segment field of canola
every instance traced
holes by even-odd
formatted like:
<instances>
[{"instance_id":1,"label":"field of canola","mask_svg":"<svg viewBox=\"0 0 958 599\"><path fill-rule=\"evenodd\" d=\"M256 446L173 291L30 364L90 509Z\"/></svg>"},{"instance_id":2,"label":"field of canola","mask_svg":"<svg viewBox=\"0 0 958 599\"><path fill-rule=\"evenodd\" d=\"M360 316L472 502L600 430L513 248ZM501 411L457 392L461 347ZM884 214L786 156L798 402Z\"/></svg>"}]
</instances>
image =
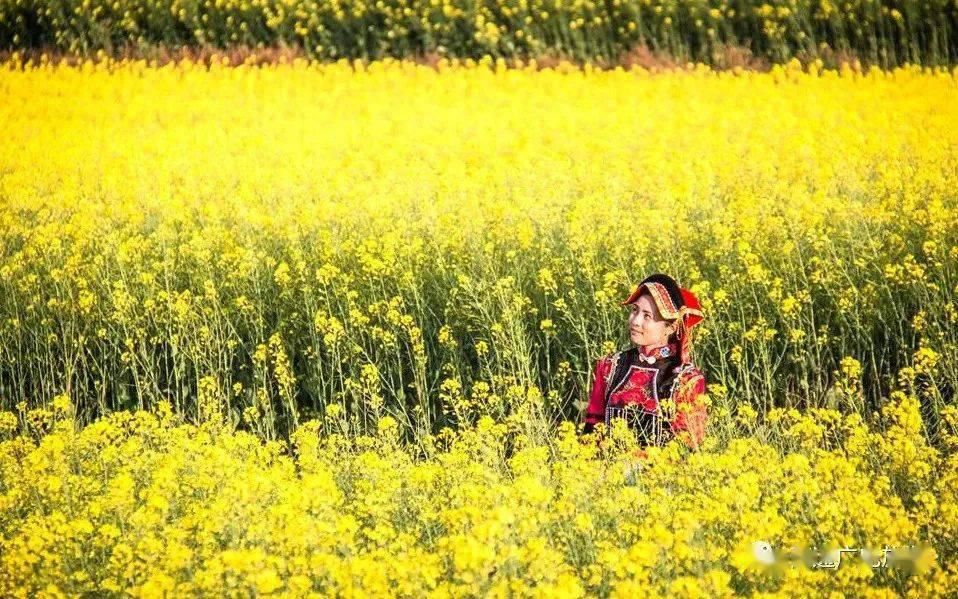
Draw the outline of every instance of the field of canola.
<instances>
[{"instance_id":1,"label":"field of canola","mask_svg":"<svg viewBox=\"0 0 958 599\"><path fill-rule=\"evenodd\" d=\"M840 71L778 67L767 73L672 72L506 69L500 64L419 66L389 61L364 65L292 63L261 68L110 62L68 67L13 60L0 70L0 423L0 596L227 594L328 595L792 596L833 593L867 597L940 596L958 585L958 341L958 73L944 70ZM697 330L696 361L708 377L709 437L696 453L674 444L654 450L639 473L624 467L630 439L617 429L598 446L576 436L595 359L627 342L622 301L636 282L654 270L670 273L701 298L707 319ZM755 569L750 544L761 539L774 546L929 546L923 570L877 569L847 558L835 571L795 567L772 577Z\"/></svg>"},{"instance_id":2,"label":"field of canola","mask_svg":"<svg viewBox=\"0 0 958 599\"><path fill-rule=\"evenodd\" d=\"M182 48L259 49L285 48L321 60L441 57L543 59L562 57L613 65L650 53L667 60L702 62L725 68L752 61L761 64L823 59L836 64L852 58L883 67L905 64L946 65L958 61L958 6L951 0L631 0L183 0L5 0L0 3L0 50L36 49L86 55L102 52L112 55L155 56Z\"/></svg>"}]
</instances>

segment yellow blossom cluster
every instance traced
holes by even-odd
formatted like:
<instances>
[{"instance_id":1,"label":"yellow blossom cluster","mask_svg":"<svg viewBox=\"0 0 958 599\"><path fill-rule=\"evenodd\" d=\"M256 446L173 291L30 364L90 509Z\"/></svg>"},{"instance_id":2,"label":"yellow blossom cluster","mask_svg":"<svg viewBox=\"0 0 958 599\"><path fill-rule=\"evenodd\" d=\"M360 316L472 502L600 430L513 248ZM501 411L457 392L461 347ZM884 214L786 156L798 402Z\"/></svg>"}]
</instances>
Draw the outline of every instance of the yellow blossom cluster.
<instances>
[{"instance_id":1,"label":"yellow blossom cluster","mask_svg":"<svg viewBox=\"0 0 958 599\"><path fill-rule=\"evenodd\" d=\"M400 439L396 420L383 416L372 435L341 435L337 413L301 424L288 444L226 429L214 418L198 426L182 422L165 402L154 411L118 412L80 429L74 425L68 398L46 419L46 434L27 428L0 429L0 593L6 597L106 594L152 597L191 595L324 596L629 596L719 597L747 593L943 596L957 585L954 517L958 510L958 462L927 445L917 398L899 393L881 412L889 424L883 433L871 432L859 415L821 409L805 416L794 410L774 410L762 435L736 436L723 446L689 454L676 443L654 450L636 471L627 458L635 441L615 434L603 446L582 442L568 423L540 442L524 433L520 424L481 417L475 425L410 444ZM774 577L761 569L752 545L761 540L775 547L922 548L912 565L878 568L849 553L832 571L795 564ZM947 443L958 444L953 429Z\"/></svg>"}]
</instances>

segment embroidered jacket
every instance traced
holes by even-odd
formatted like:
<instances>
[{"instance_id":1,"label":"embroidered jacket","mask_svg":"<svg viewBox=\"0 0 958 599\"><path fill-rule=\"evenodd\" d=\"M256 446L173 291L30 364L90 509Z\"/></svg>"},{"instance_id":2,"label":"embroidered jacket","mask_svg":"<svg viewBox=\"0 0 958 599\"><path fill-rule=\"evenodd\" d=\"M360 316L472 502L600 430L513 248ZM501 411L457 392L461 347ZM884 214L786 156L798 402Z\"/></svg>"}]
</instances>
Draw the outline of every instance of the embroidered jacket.
<instances>
[{"instance_id":1,"label":"embroidered jacket","mask_svg":"<svg viewBox=\"0 0 958 599\"><path fill-rule=\"evenodd\" d=\"M594 372L594 379L585 418L585 433L591 432L595 425L602 422L610 426L612 418L624 417L642 445L658 445L675 436L694 449L703 441L707 416L705 405L696 399L706 391L706 382L701 372L691 362L682 366L678 344L672 344L647 351L636 347L606 356L597 361ZM661 402L670 398L674 406L671 410Z\"/></svg>"}]
</instances>

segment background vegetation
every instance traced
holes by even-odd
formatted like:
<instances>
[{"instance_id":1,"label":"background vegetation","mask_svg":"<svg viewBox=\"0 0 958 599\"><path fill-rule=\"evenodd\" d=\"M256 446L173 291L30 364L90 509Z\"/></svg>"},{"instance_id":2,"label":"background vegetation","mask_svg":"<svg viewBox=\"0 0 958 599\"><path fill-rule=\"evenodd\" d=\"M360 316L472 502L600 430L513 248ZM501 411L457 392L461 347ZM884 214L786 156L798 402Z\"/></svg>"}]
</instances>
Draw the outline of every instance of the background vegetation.
<instances>
[{"instance_id":1,"label":"background vegetation","mask_svg":"<svg viewBox=\"0 0 958 599\"><path fill-rule=\"evenodd\" d=\"M622 299L649 272L667 271L700 296L707 315L697 341L696 360L708 377L716 411L730 413L743 402L763 414L774 407L836 407L868 414L901 382L927 395L928 416L952 401L956 380L956 145L955 78L946 72L805 72L795 67L739 77L700 71L653 77L634 72L533 71L378 64L367 70L302 63L266 68L146 68L140 63L6 69L1 77L8 110L3 117L8 139L0 159L0 406L43 406L60 393L68 394L84 422L115 410L153 407L162 399L195 418L204 393L227 405L232 418L271 437L338 403L363 431L390 413L410 431L431 431L485 414L501 418L532 393L550 418L579 419L597 358L627 344Z\"/></svg>"},{"instance_id":2,"label":"background vegetation","mask_svg":"<svg viewBox=\"0 0 958 599\"><path fill-rule=\"evenodd\" d=\"M854 0L836 3L829 0L523 0L504 2L461 0L339 0L324 2L313 0L1 0L0 5L0 50L39 48L89 56L102 49L110 54L154 55L158 48L201 47L294 47L307 56L324 60L347 59L413 58L431 56L479 59L483 56L529 59L556 56L608 64L631 61L636 53L652 52L680 62L693 61L721 66L823 59L828 65L855 58L885 67L907 63L931 65L952 64L958 59L958 7L953 0Z\"/></svg>"}]
</instances>

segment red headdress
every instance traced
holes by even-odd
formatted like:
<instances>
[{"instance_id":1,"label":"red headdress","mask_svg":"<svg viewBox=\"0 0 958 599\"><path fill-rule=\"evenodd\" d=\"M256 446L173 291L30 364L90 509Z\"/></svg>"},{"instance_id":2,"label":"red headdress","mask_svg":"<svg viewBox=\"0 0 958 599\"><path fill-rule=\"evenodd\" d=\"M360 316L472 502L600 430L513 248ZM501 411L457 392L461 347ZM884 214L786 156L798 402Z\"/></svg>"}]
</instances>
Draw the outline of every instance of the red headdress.
<instances>
[{"instance_id":1,"label":"red headdress","mask_svg":"<svg viewBox=\"0 0 958 599\"><path fill-rule=\"evenodd\" d=\"M665 274L654 274L641 281L636 289L622 305L628 305L635 302L642 294L644 289L648 291L662 316L667 319L676 321L676 329L675 334L680 343L682 365L690 362L692 346L692 328L704 319L700 303L694 294L687 289L681 288L675 280Z\"/></svg>"}]
</instances>

